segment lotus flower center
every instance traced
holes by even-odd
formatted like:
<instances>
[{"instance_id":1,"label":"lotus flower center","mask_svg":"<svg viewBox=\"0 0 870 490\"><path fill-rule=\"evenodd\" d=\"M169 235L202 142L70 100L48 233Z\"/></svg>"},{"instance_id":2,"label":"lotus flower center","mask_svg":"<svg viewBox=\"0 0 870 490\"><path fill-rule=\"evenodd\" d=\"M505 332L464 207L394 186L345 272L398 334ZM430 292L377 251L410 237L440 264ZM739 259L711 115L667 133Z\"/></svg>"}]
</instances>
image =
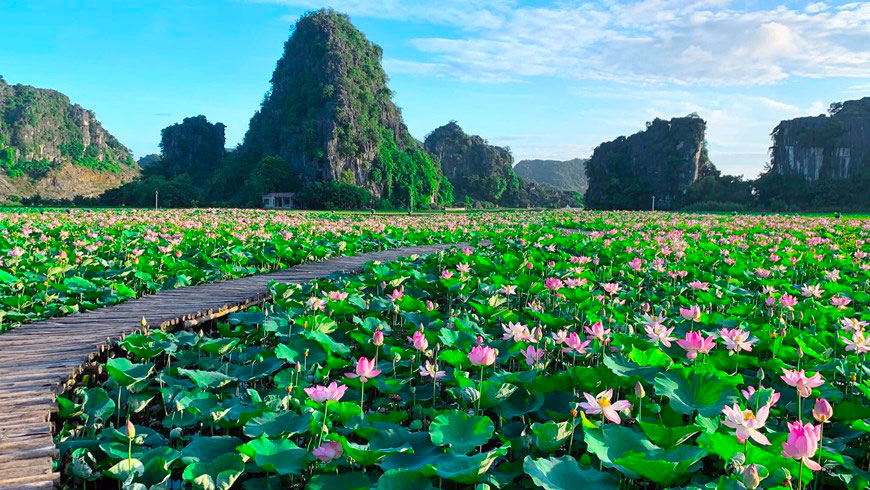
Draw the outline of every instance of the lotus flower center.
<instances>
[{"instance_id":1,"label":"lotus flower center","mask_svg":"<svg viewBox=\"0 0 870 490\"><path fill-rule=\"evenodd\" d=\"M600 406L603 407L609 407L611 404L610 399L606 397L598 397L597 400Z\"/></svg>"},{"instance_id":2,"label":"lotus flower center","mask_svg":"<svg viewBox=\"0 0 870 490\"><path fill-rule=\"evenodd\" d=\"M756 419L752 411L747 409L743 413L743 419L747 421Z\"/></svg>"}]
</instances>

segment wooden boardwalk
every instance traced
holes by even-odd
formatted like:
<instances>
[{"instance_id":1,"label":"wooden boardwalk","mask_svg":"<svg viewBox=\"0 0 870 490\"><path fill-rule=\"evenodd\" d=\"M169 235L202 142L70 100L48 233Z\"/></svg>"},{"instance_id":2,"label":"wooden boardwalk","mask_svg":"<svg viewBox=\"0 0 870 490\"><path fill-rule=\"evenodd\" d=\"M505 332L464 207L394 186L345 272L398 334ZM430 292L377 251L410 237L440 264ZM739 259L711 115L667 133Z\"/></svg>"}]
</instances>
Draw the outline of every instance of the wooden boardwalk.
<instances>
[{"instance_id":1,"label":"wooden boardwalk","mask_svg":"<svg viewBox=\"0 0 870 490\"><path fill-rule=\"evenodd\" d=\"M416 254L423 255L466 244L440 244L393 249L347 257L341 257L300 265L277 272L165 291L113 306L65 317L24 325L0 335L0 489L22 489L51 488L59 484L60 476L52 467L58 452L53 441L51 416L56 410L55 396L98 354L126 335L140 330L143 316L147 319L149 328L166 328L178 325L191 325L221 317L269 299L268 285L271 281L301 283L325 277L333 273L358 271L368 261L389 261Z\"/></svg>"}]
</instances>

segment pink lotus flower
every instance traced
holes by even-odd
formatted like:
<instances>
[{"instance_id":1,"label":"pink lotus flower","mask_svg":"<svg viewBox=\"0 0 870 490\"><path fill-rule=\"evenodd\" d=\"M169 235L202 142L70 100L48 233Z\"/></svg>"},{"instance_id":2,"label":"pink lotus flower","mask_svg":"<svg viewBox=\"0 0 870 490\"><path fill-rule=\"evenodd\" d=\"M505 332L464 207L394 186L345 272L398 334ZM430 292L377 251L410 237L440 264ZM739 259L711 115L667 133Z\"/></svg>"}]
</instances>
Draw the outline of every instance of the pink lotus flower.
<instances>
[{"instance_id":1,"label":"pink lotus flower","mask_svg":"<svg viewBox=\"0 0 870 490\"><path fill-rule=\"evenodd\" d=\"M581 341L579 335L575 332L571 332L569 336L564 340L566 346L562 351L567 353L571 352L575 352L582 355L584 355L588 352L584 349L592 342L589 340Z\"/></svg>"},{"instance_id":2,"label":"pink lotus flower","mask_svg":"<svg viewBox=\"0 0 870 490\"><path fill-rule=\"evenodd\" d=\"M380 374L382 370L375 369L375 363L374 359L370 360L364 357L360 357L356 366L355 372L351 373L346 373L345 376L351 378L359 378L362 383L364 383Z\"/></svg>"},{"instance_id":3,"label":"pink lotus flower","mask_svg":"<svg viewBox=\"0 0 870 490\"><path fill-rule=\"evenodd\" d=\"M601 392L595 397L588 393L584 392L583 394L587 401L579 404L587 415L603 414L609 420L614 423L620 424L621 420L619 416L619 412L623 412L627 415L632 407L629 401L622 400L611 403L613 392L612 388Z\"/></svg>"},{"instance_id":4,"label":"pink lotus flower","mask_svg":"<svg viewBox=\"0 0 870 490\"><path fill-rule=\"evenodd\" d=\"M398 301L402 299L404 294L403 289L394 289L389 296L389 299L394 302Z\"/></svg>"},{"instance_id":5,"label":"pink lotus flower","mask_svg":"<svg viewBox=\"0 0 870 490\"><path fill-rule=\"evenodd\" d=\"M820 298L824 292L819 285L806 285L801 288L801 295L806 298L810 298L812 297L816 298Z\"/></svg>"},{"instance_id":6,"label":"pink lotus flower","mask_svg":"<svg viewBox=\"0 0 870 490\"><path fill-rule=\"evenodd\" d=\"M812 413L815 419L819 422L824 423L828 421L833 415L833 408L827 400L823 398L817 398Z\"/></svg>"},{"instance_id":7,"label":"pink lotus flower","mask_svg":"<svg viewBox=\"0 0 870 490\"><path fill-rule=\"evenodd\" d=\"M824 384L824 380L819 372L809 378L806 377L804 370L793 370L783 369L784 374L780 377L787 384L796 388L799 395L804 398L807 398L811 395L812 389L820 386Z\"/></svg>"},{"instance_id":8,"label":"pink lotus flower","mask_svg":"<svg viewBox=\"0 0 870 490\"><path fill-rule=\"evenodd\" d=\"M562 288L564 285L563 281L557 278L547 278L545 281L545 287L551 291L556 291Z\"/></svg>"},{"instance_id":9,"label":"pink lotus flower","mask_svg":"<svg viewBox=\"0 0 870 490\"><path fill-rule=\"evenodd\" d=\"M863 331L870 323L853 318L841 318L840 321L841 328L847 333L851 331Z\"/></svg>"},{"instance_id":10,"label":"pink lotus flower","mask_svg":"<svg viewBox=\"0 0 870 490\"><path fill-rule=\"evenodd\" d=\"M497 351L491 347L478 345L474 347L468 355L469 360L473 366L488 366L494 364L496 359Z\"/></svg>"},{"instance_id":11,"label":"pink lotus flower","mask_svg":"<svg viewBox=\"0 0 870 490\"><path fill-rule=\"evenodd\" d=\"M632 261L628 263L628 265L632 270L637 271L641 269L642 265L642 261L639 257L635 257Z\"/></svg>"},{"instance_id":12,"label":"pink lotus flower","mask_svg":"<svg viewBox=\"0 0 870 490\"><path fill-rule=\"evenodd\" d=\"M15 258L20 257L24 255L25 251L19 247L16 246L11 249L7 252L7 256Z\"/></svg>"},{"instance_id":13,"label":"pink lotus flower","mask_svg":"<svg viewBox=\"0 0 870 490\"><path fill-rule=\"evenodd\" d=\"M708 354L715 346L715 338L711 335L705 339L702 333L697 331L690 331L685 334L685 338L677 340L678 345L687 351L686 357L691 360L694 360L698 354Z\"/></svg>"},{"instance_id":14,"label":"pink lotus flower","mask_svg":"<svg viewBox=\"0 0 870 490\"><path fill-rule=\"evenodd\" d=\"M818 445L821 434L821 425L814 426L810 423L803 424L799 421L788 423L789 430L789 434L786 442L782 443L782 456L788 458L799 460L813 471L819 471L821 466L810 459L814 456L818 449Z\"/></svg>"},{"instance_id":15,"label":"pink lotus flower","mask_svg":"<svg viewBox=\"0 0 870 490\"><path fill-rule=\"evenodd\" d=\"M446 280L448 280L452 278L454 273L448 269L444 269L439 277Z\"/></svg>"},{"instance_id":16,"label":"pink lotus flower","mask_svg":"<svg viewBox=\"0 0 870 490\"><path fill-rule=\"evenodd\" d=\"M557 345L564 343L568 338L569 333L566 329L562 329L552 334L553 341Z\"/></svg>"},{"instance_id":17,"label":"pink lotus flower","mask_svg":"<svg viewBox=\"0 0 870 490\"><path fill-rule=\"evenodd\" d=\"M529 347L521 352L525 359L528 366L533 366L545 357L545 352L543 349L537 348L531 345Z\"/></svg>"},{"instance_id":18,"label":"pink lotus flower","mask_svg":"<svg viewBox=\"0 0 870 490\"><path fill-rule=\"evenodd\" d=\"M416 330L412 337L407 337L407 340L412 343L415 349L419 351L425 351L428 347L428 342L422 330Z\"/></svg>"},{"instance_id":19,"label":"pink lotus flower","mask_svg":"<svg viewBox=\"0 0 870 490\"><path fill-rule=\"evenodd\" d=\"M616 283L606 283L602 285L602 287L605 292L610 295L616 295L622 289L620 285Z\"/></svg>"},{"instance_id":20,"label":"pink lotus flower","mask_svg":"<svg viewBox=\"0 0 870 490\"><path fill-rule=\"evenodd\" d=\"M458 264L456 268L458 272L462 274L466 274L470 273L471 269L470 265L466 264Z\"/></svg>"},{"instance_id":21,"label":"pink lotus flower","mask_svg":"<svg viewBox=\"0 0 870 490\"><path fill-rule=\"evenodd\" d=\"M383 345L384 341L384 335L380 327L377 327L375 332L373 334L372 339L372 343L376 346L380 347L379 346Z\"/></svg>"},{"instance_id":22,"label":"pink lotus flower","mask_svg":"<svg viewBox=\"0 0 870 490\"><path fill-rule=\"evenodd\" d=\"M684 319L688 321L696 322L700 322L701 316L701 310L699 306L694 305L687 309L680 307L680 316Z\"/></svg>"},{"instance_id":23,"label":"pink lotus flower","mask_svg":"<svg viewBox=\"0 0 870 490\"><path fill-rule=\"evenodd\" d=\"M752 345L759 340L755 338L750 339L750 333L739 328L729 329L724 328L719 331L719 336L723 339L726 349L734 353L738 353L741 351L752 351Z\"/></svg>"},{"instance_id":24,"label":"pink lotus flower","mask_svg":"<svg viewBox=\"0 0 870 490\"><path fill-rule=\"evenodd\" d=\"M347 385L339 385L335 382L333 382L328 386L317 385L312 387L304 388L304 390L312 400L317 403L321 403L325 401L339 401L343 396L347 388Z\"/></svg>"},{"instance_id":25,"label":"pink lotus flower","mask_svg":"<svg viewBox=\"0 0 870 490\"><path fill-rule=\"evenodd\" d=\"M689 286L694 290L708 291L709 289L709 285L707 282L703 282L698 280L696 280L689 283Z\"/></svg>"},{"instance_id":26,"label":"pink lotus flower","mask_svg":"<svg viewBox=\"0 0 870 490\"><path fill-rule=\"evenodd\" d=\"M419 367L419 372L422 377L431 377L436 381L442 378L446 375L445 371L441 371L437 370L437 364L433 364L428 360L426 360L424 366Z\"/></svg>"},{"instance_id":27,"label":"pink lotus flower","mask_svg":"<svg viewBox=\"0 0 870 490\"><path fill-rule=\"evenodd\" d=\"M340 442L333 441L329 441L312 450L312 454L320 461L326 463L338 458L343 454L343 449Z\"/></svg>"},{"instance_id":28,"label":"pink lotus flower","mask_svg":"<svg viewBox=\"0 0 870 490\"><path fill-rule=\"evenodd\" d=\"M768 415L770 406L766 405L760 408L756 415L750 410L741 410L738 404L734 403L732 407L725 406L722 411L725 416L724 425L736 430L736 437L741 444L746 442L748 438L751 438L760 444L765 445L771 444L767 437L758 430L764 426Z\"/></svg>"},{"instance_id":29,"label":"pink lotus flower","mask_svg":"<svg viewBox=\"0 0 870 490\"><path fill-rule=\"evenodd\" d=\"M527 326L517 322L508 322L508 325L502 327L504 333L502 339L506 340L512 339L516 342L527 341L532 341L531 333Z\"/></svg>"},{"instance_id":30,"label":"pink lotus flower","mask_svg":"<svg viewBox=\"0 0 870 490\"><path fill-rule=\"evenodd\" d=\"M667 328L663 325L659 323L655 323L651 325L647 323L644 328L649 340L655 344L660 343L667 347L671 347L671 342L677 340L677 338L670 336L675 327Z\"/></svg>"},{"instance_id":31,"label":"pink lotus flower","mask_svg":"<svg viewBox=\"0 0 870 490\"><path fill-rule=\"evenodd\" d=\"M343 291L330 291L328 294L328 299L331 301L343 301L348 297L348 293Z\"/></svg>"},{"instance_id":32,"label":"pink lotus flower","mask_svg":"<svg viewBox=\"0 0 870 490\"><path fill-rule=\"evenodd\" d=\"M864 354L870 351L870 338L867 337L863 331L854 331L851 339L841 337L846 344L845 351L853 351L857 354Z\"/></svg>"},{"instance_id":33,"label":"pink lotus flower","mask_svg":"<svg viewBox=\"0 0 870 490\"><path fill-rule=\"evenodd\" d=\"M843 309L851 303L851 299L840 295L831 297L831 304L839 309Z\"/></svg>"},{"instance_id":34,"label":"pink lotus flower","mask_svg":"<svg viewBox=\"0 0 870 490\"><path fill-rule=\"evenodd\" d=\"M584 331L587 333L589 338L594 338L599 340L599 342L604 342L606 338L610 333L612 329L604 329L602 322L598 321L590 327L588 326L584 327Z\"/></svg>"},{"instance_id":35,"label":"pink lotus flower","mask_svg":"<svg viewBox=\"0 0 870 490\"><path fill-rule=\"evenodd\" d=\"M785 309L789 310L793 310L793 308L797 303L797 298L789 294L783 294L779 300L781 306Z\"/></svg>"}]
</instances>

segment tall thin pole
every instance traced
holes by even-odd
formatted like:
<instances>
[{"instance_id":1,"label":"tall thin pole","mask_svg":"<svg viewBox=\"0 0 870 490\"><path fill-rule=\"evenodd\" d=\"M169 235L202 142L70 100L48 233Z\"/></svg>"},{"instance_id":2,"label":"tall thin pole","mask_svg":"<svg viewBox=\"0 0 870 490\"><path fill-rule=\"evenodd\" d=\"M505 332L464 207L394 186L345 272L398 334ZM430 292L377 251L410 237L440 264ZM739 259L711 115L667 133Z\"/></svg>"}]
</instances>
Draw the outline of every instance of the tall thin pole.
<instances>
[{"instance_id":1,"label":"tall thin pole","mask_svg":"<svg viewBox=\"0 0 870 490\"><path fill-rule=\"evenodd\" d=\"M158 195L159 191L157 190L155 190L155 210L159 209L158 208Z\"/></svg>"},{"instance_id":2,"label":"tall thin pole","mask_svg":"<svg viewBox=\"0 0 870 490\"><path fill-rule=\"evenodd\" d=\"M652 198L652 211L655 211L655 195L653 195Z\"/></svg>"}]
</instances>

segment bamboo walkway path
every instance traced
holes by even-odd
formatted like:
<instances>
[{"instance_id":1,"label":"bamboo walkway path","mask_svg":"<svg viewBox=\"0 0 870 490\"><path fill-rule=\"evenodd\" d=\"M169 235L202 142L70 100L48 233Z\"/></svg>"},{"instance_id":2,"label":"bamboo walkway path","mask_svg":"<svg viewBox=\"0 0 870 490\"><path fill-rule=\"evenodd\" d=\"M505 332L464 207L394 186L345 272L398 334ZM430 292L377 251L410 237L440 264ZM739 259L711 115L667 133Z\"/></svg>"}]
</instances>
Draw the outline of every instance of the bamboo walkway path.
<instances>
[{"instance_id":1,"label":"bamboo walkway path","mask_svg":"<svg viewBox=\"0 0 870 490\"><path fill-rule=\"evenodd\" d=\"M269 300L269 282L303 283L328 276L336 272L356 272L369 261L391 261L401 257L430 254L453 247L468 246L460 243L405 247L303 264L277 272L165 291L105 308L25 325L0 335L0 489L32 489L53 488L60 483L60 474L52 468L58 453L53 441L52 415L57 409L55 398L97 355L125 336L140 330L143 315L151 329L181 325L188 326L218 318Z\"/></svg>"}]
</instances>

